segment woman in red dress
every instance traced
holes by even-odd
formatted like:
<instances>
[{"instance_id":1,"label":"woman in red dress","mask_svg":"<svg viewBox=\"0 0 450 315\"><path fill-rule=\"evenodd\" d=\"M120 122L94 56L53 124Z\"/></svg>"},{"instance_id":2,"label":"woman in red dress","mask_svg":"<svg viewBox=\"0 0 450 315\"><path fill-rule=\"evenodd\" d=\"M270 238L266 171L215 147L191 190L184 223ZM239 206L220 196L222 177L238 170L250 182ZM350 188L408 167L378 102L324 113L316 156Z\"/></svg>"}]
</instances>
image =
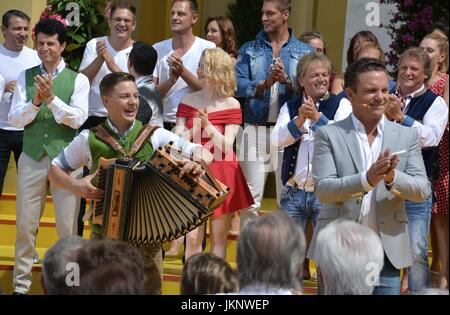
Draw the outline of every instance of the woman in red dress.
<instances>
[{"instance_id":1,"label":"woman in red dress","mask_svg":"<svg viewBox=\"0 0 450 315\"><path fill-rule=\"evenodd\" d=\"M242 114L239 102L233 97L236 85L234 62L230 56L220 48L205 49L202 55L197 72L198 78L204 81L204 89L190 94L183 99L178 108L176 128L175 132L195 143L200 143L214 155L214 160L210 166L211 171L217 179L232 189L221 206L214 211L211 221L211 251L219 257L226 258L226 243L230 219L232 213L253 204L253 199L233 149L233 145L242 121ZM204 235L204 224L202 226L187 234L185 256L186 260L195 253L201 252L201 246Z\"/></svg>"},{"instance_id":2,"label":"woman in red dress","mask_svg":"<svg viewBox=\"0 0 450 315\"><path fill-rule=\"evenodd\" d=\"M436 197L436 201L433 206L430 228L432 253L433 254L432 263L430 267L431 275L439 275L438 279L431 277L433 284L443 288L448 288L449 264L449 219L448 217L449 203L449 126L448 123L438 148L440 172L439 179L433 183ZM438 95L443 97L448 105L449 103L449 84L447 71L448 69L448 39L436 33L432 33L424 37L420 45L428 54L431 60L431 68L432 74L430 79L428 88Z\"/></svg>"}]
</instances>

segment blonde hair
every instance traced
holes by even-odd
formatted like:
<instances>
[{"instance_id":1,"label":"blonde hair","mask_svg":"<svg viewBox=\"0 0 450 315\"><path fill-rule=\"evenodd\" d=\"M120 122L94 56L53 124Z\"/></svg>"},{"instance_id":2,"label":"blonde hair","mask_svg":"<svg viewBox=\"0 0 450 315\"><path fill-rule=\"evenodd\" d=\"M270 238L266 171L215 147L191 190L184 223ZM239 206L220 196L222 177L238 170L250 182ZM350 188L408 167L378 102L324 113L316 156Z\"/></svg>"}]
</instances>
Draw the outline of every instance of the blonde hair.
<instances>
[{"instance_id":1,"label":"blonde hair","mask_svg":"<svg viewBox=\"0 0 450 315\"><path fill-rule=\"evenodd\" d=\"M444 58L443 62L439 62L438 69L438 71L442 73L446 73L448 69L449 63L449 55L448 57L449 51L449 46L448 39L444 38L442 35L433 32L425 36L424 39L430 39L435 41L440 50L440 53L445 55L445 60Z\"/></svg>"},{"instance_id":2,"label":"blonde hair","mask_svg":"<svg viewBox=\"0 0 450 315\"><path fill-rule=\"evenodd\" d=\"M205 78L212 87L217 95L221 97L230 97L234 95L236 87L235 63L231 57L221 48L213 48L211 49L205 49L202 54L203 60L203 65Z\"/></svg>"}]
</instances>

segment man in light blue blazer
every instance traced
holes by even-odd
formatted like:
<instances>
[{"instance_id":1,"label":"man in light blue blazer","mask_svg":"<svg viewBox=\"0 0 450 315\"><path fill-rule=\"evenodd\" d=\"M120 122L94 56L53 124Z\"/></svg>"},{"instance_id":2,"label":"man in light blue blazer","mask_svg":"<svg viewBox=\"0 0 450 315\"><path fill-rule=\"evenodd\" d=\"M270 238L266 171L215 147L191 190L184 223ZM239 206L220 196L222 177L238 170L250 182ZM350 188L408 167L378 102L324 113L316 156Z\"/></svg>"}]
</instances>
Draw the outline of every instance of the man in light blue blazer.
<instances>
[{"instance_id":1,"label":"man in light blue blazer","mask_svg":"<svg viewBox=\"0 0 450 315\"><path fill-rule=\"evenodd\" d=\"M316 134L312 169L316 194L323 204L308 255L309 259L315 259L316 244L315 239L322 228L332 221L342 218L357 222L371 228L380 236L385 254L384 266L367 266L368 274L367 285L376 287L373 294L400 294L400 269L412 265L412 259L407 226L407 218L405 210L405 200L422 201L429 196L431 189L426 174L417 133L413 130L387 120L384 116L385 109L388 99L388 75L384 66L376 59L361 59L350 66L345 73L345 90L352 104L353 112L348 118L331 125L320 127ZM370 278L371 268L381 268L380 280Z\"/></svg>"}]
</instances>

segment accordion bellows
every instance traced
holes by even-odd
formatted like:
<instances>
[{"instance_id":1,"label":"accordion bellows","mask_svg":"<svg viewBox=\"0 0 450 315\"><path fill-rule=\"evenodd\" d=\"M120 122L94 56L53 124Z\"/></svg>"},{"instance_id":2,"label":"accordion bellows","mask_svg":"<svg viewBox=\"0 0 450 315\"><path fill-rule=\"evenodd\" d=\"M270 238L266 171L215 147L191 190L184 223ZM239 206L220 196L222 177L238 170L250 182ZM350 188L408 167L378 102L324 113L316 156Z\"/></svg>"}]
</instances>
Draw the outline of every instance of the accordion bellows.
<instances>
[{"instance_id":1,"label":"accordion bellows","mask_svg":"<svg viewBox=\"0 0 450 315\"><path fill-rule=\"evenodd\" d=\"M105 189L105 197L103 201L94 203L93 223L102 225L103 237L125 241L137 246L158 245L184 235L206 221L214 209L218 207L224 200L230 189L210 176L206 175L201 178L195 178L190 174L179 177L181 169L172 153L180 153L169 146L157 149L149 160L142 164L135 160L110 160L100 159L98 179L98 187Z\"/></svg>"}]
</instances>

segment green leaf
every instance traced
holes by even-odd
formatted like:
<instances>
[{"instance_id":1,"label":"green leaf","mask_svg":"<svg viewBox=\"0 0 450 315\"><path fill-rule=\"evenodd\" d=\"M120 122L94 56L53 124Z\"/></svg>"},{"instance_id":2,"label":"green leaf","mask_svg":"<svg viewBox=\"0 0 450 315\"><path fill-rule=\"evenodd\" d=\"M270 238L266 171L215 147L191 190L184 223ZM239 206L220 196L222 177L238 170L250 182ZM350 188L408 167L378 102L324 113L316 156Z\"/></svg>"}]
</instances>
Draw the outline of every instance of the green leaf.
<instances>
[{"instance_id":1,"label":"green leaf","mask_svg":"<svg viewBox=\"0 0 450 315\"><path fill-rule=\"evenodd\" d=\"M67 45L66 50L66 51L70 52L79 48L83 46L79 44L75 44L74 43Z\"/></svg>"}]
</instances>

